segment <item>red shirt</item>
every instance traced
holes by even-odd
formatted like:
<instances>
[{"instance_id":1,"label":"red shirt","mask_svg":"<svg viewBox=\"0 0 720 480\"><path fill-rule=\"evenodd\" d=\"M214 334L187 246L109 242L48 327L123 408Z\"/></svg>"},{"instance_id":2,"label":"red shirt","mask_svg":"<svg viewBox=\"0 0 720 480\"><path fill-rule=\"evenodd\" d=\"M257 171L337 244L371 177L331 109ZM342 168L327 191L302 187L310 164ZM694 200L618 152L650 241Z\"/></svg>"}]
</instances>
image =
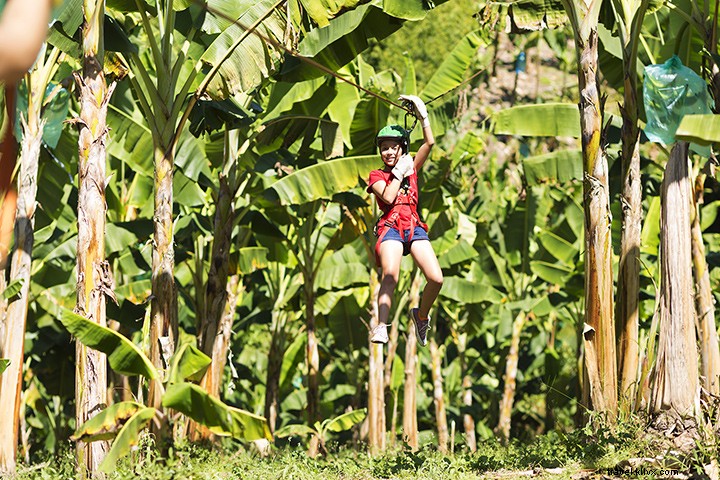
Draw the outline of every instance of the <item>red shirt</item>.
<instances>
[{"instance_id":1,"label":"red shirt","mask_svg":"<svg viewBox=\"0 0 720 480\"><path fill-rule=\"evenodd\" d=\"M400 226L405 229L409 229L412 217L414 212L417 221L419 221L419 215L417 214L418 196L418 178L415 170L413 168L413 173L407 178L408 182L402 181L395 200L392 204L387 204L376 195L376 200L379 207L383 213L381 220L387 220L394 209L398 214L398 220L394 226L400 230ZM387 185L395 177L390 170L378 169L370 172L367 191L372 193L372 185L380 181L384 181Z\"/></svg>"}]
</instances>

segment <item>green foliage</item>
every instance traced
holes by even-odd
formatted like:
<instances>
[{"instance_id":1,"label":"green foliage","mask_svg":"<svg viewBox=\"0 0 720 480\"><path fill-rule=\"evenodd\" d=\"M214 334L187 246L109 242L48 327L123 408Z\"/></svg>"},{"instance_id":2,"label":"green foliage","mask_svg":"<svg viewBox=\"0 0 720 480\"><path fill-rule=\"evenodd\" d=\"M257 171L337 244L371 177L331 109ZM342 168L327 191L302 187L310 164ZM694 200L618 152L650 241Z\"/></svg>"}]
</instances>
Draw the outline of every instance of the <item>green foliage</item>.
<instances>
[{"instance_id":1,"label":"green foliage","mask_svg":"<svg viewBox=\"0 0 720 480\"><path fill-rule=\"evenodd\" d=\"M64 310L60 320L70 333L85 345L106 354L111 367L117 372L127 375L142 375L150 379L156 379L159 375L152 363L135 345L122 335L109 328L100 325L68 310Z\"/></svg>"},{"instance_id":2,"label":"green foliage","mask_svg":"<svg viewBox=\"0 0 720 480\"><path fill-rule=\"evenodd\" d=\"M418 83L421 87L428 83L431 76L445 59L448 46L457 44L465 35L477 28L477 23L471 16L477 12L476 6L473 2L451 1L440 6L438 2L438 7L428 12L423 21L417 22L406 22L398 32L382 42L374 43L363 56L376 70L396 69L400 71L403 67L403 59L406 55L413 65L418 77Z\"/></svg>"}]
</instances>

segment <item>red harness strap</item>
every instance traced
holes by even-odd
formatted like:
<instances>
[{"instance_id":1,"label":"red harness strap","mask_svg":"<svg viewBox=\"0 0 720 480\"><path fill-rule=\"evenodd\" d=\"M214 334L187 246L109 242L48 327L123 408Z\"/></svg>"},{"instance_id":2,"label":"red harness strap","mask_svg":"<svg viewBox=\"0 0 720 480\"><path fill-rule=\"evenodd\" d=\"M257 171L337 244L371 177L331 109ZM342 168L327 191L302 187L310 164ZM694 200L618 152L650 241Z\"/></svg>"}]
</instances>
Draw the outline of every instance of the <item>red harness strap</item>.
<instances>
[{"instance_id":1,"label":"red harness strap","mask_svg":"<svg viewBox=\"0 0 720 480\"><path fill-rule=\"evenodd\" d=\"M415 227L421 225L427 232L428 228L427 225L421 221L416 209L415 205L409 203L395 204L390 211L379 219L377 226L377 233L378 239L375 246L375 253L376 265L380 266L380 260L379 256L380 246L387 232L393 227L397 229L403 242L410 242L413 236ZM411 212L409 225L404 224L401 219L399 209L403 207L409 207ZM405 230L409 231L407 239L405 237Z\"/></svg>"}]
</instances>

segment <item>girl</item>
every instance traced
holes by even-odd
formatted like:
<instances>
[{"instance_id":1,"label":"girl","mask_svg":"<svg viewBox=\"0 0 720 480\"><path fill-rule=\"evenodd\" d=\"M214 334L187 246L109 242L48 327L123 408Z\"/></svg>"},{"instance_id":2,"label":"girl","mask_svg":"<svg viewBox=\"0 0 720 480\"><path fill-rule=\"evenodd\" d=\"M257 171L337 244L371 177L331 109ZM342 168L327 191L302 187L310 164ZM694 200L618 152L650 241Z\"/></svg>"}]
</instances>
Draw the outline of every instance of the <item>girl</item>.
<instances>
[{"instance_id":1,"label":"girl","mask_svg":"<svg viewBox=\"0 0 720 480\"><path fill-rule=\"evenodd\" d=\"M424 141L418 150L414 159L408 154L409 144L409 134L397 124L382 128L375 139L385 168L372 171L369 178L368 192L374 193L379 207L383 213L377 225L376 261L383 273L378 298L379 323L370 332L370 342L383 344L388 342L387 323L391 306L393 292L397 284L402 256L410 253L427 280L418 308L413 308L410 313L419 343L424 346L427 342L427 333L430 321L429 311L439 292L443 281L443 275L427 233L427 226L421 220L417 211L418 199L417 173L424 164L434 144L434 138L430 126L426 107L420 97L409 95L400 95L401 99L412 104L415 115L422 123Z\"/></svg>"}]
</instances>

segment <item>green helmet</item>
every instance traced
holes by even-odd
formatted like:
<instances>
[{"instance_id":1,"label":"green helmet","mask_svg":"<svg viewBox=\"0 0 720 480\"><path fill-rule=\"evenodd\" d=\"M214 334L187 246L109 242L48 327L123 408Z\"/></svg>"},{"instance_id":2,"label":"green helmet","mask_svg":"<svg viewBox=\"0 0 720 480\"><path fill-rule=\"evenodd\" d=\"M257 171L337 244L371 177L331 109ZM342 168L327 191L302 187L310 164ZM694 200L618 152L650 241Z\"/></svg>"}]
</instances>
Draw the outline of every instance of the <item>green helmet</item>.
<instances>
[{"instance_id":1,"label":"green helmet","mask_svg":"<svg viewBox=\"0 0 720 480\"><path fill-rule=\"evenodd\" d=\"M380 130L377 135L375 142L377 147L379 148L381 142L385 140L394 140L400 143L403 153L407 153L409 146L409 133L404 128L399 125L388 125Z\"/></svg>"}]
</instances>

